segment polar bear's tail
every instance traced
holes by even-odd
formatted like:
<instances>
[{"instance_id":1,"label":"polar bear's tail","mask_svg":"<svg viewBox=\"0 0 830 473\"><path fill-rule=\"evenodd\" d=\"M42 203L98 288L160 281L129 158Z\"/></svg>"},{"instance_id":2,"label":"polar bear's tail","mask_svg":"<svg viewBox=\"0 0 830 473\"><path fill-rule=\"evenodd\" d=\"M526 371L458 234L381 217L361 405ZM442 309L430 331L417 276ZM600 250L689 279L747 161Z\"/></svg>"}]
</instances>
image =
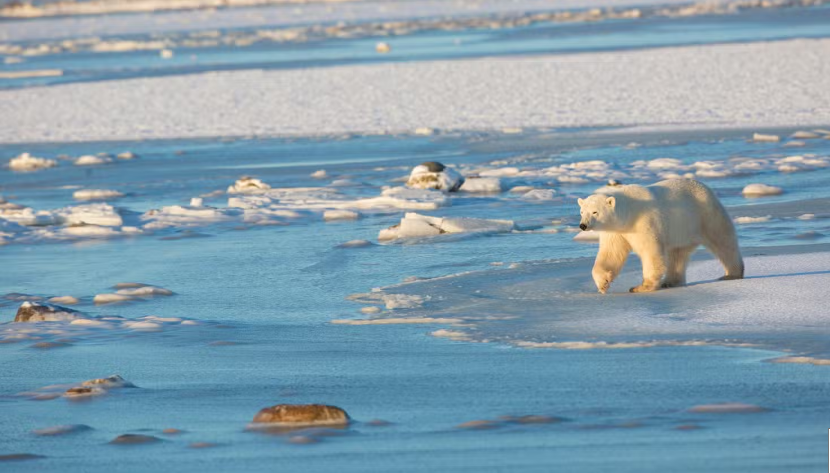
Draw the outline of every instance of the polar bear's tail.
<instances>
[{"instance_id":1,"label":"polar bear's tail","mask_svg":"<svg viewBox=\"0 0 830 473\"><path fill-rule=\"evenodd\" d=\"M735 227L726 210L712 190L702 184L698 183L706 191L707 197L703 203L705 210L703 214L704 220L702 227L704 244L721 262L725 269L726 273L722 279L742 279L744 275L744 264L740 251Z\"/></svg>"}]
</instances>

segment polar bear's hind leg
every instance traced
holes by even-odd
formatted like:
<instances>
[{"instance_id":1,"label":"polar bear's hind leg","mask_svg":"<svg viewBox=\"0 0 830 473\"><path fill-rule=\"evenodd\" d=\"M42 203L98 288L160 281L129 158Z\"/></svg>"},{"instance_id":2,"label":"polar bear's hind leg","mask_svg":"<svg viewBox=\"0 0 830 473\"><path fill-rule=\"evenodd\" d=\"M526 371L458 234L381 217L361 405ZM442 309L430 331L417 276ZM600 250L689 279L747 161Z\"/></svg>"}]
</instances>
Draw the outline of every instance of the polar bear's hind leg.
<instances>
[{"instance_id":1,"label":"polar bear's hind leg","mask_svg":"<svg viewBox=\"0 0 830 473\"><path fill-rule=\"evenodd\" d=\"M686 270L690 256L696 249L698 245L691 245L693 246L675 248L669 251L666 277L662 285L663 288L679 287L686 285Z\"/></svg>"}]
</instances>

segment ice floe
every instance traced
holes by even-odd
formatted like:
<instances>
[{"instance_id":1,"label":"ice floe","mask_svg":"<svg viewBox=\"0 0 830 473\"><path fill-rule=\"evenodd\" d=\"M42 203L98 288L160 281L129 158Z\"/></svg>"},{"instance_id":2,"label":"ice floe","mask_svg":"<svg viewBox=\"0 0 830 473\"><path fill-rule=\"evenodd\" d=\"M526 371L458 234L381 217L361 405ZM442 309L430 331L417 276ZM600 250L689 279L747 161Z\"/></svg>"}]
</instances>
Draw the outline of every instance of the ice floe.
<instances>
[{"instance_id":1,"label":"ice floe","mask_svg":"<svg viewBox=\"0 0 830 473\"><path fill-rule=\"evenodd\" d=\"M449 218L433 217L410 212L403 217L399 224L380 231L378 239L382 241L406 238L429 237L447 233L502 233L512 231L515 227L514 221L505 220L493 220L461 217L457 218Z\"/></svg>"},{"instance_id":2,"label":"ice floe","mask_svg":"<svg viewBox=\"0 0 830 473\"><path fill-rule=\"evenodd\" d=\"M479 177L475 178L471 177L464 181L459 190L463 192L476 193L497 193L502 191L502 183L499 178L491 177Z\"/></svg>"}]
</instances>

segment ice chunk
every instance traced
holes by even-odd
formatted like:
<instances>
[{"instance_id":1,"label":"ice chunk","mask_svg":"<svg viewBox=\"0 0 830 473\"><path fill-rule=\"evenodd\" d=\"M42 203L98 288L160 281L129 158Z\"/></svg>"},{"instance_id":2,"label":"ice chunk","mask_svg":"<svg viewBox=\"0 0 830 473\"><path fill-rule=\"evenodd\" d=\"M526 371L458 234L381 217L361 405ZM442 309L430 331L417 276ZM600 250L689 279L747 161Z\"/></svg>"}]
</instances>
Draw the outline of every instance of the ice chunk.
<instances>
[{"instance_id":1,"label":"ice chunk","mask_svg":"<svg viewBox=\"0 0 830 473\"><path fill-rule=\"evenodd\" d=\"M401 238L426 237L438 235L444 233L500 233L512 231L515 227L514 221L505 220L494 220L471 218L446 218L434 217L412 213L406 213L400 224L381 231L379 235L379 240L389 240Z\"/></svg>"},{"instance_id":2,"label":"ice chunk","mask_svg":"<svg viewBox=\"0 0 830 473\"><path fill-rule=\"evenodd\" d=\"M779 195L783 193L783 189L779 187L764 184L760 183L748 184L742 191L742 194L746 197L755 197L770 196Z\"/></svg>"},{"instance_id":3,"label":"ice chunk","mask_svg":"<svg viewBox=\"0 0 830 473\"><path fill-rule=\"evenodd\" d=\"M324 179L328 177L328 173L324 170L319 170L314 172L309 176L315 179Z\"/></svg>"},{"instance_id":4,"label":"ice chunk","mask_svg":"<svg viewBox=\"0 0 830 473\"><path fill-rule=\"evenodd\" d=\"M550 201L556 199L556 191L552 189L537 189L527 192L521 196L521 200L536 201Z\"/></svg>"},{"instance_id":5,"label":"ice chunk","mask_svg":"<svg viewBox=\"0 0 830 473\"><path fill-rule=\"evenodd\" d=\"M145 285L146 286L117 289L116 294L121 295L146 297L161 296L170 296L174 294L171 290L164 288L155 286Z\"/></svg>"},{"instance_id":6,"label":"ice chunk","mask_svg":"<svg viewBox=\"0 0 830 473\"><path fill-rule=\"evenodd\" d=\"M355 220L360 218L360 213L355 211L345 210L327 210L324 213L323 218L325 221L344 220Z\"/></svg>"},{"instance_id":7,"label":"ice chunk","mask_svg":"<svg viewBox=\"0 0 830 473\"><path fill-rule=\"evenodd\" d=\"M27 153L22 153L22 154L10 160L9 165L10 170L20 172L30 172L48 168L55 167L59 164L56 160L44 158L35 157Z\"/></svg>"},{"instance_id":8,"label":"ice chunk","mask_svg":"<svg viewBox=\"0 0 830 473\"><path fill-rule=\"evenodd\" d=\"M122 193L114 190L98 189L84 189L73 192L73 198L77 200L103 200L119 198L125 196Z\"/></svg>"},{"instance_id":9,"label":"ice chunk","mask_svg":"<svg viewBox=\"0 0 830 473\"><path fill-rule=\"evenodd\" d=\"M459 190L464 192L477 193L497 193L502 191L502 184L500 178L490 177L483 177L479 178L467 178Z\"/></svg>"},{"instance_id":10,"label":"ice chunk","mask_svg":"<svg viewBox=\"0 0 830 473\"><path fill-rule=\"evenodd\" d=\"M112 158L106 156L86 155L80 157L75 160L74 164L77 166L90 166L108 164L112 162Z\"/></svg>"},{"instance_id":11,"label":"ice chunk","mask_svg":"<svg viewBox=\"0 0 830 473\"><path fill-rule=\"evenodd\" d=\"M765 216L755 217L746 217L748 216L734 218L733 221L737 224L745 224L762 223L770 221L773 218L769 215Z\"/></svg>"},{"instance_id":12,"label":"ice chunk","mask_svg":"<svg viewBox=\"0 0 830 473\"><path fill-rule=\"evenodd\" d=\"M753 133L753 141L758 142L780 142L780 137L776 135L756 133Z\"/></svg>"}]
</instances>

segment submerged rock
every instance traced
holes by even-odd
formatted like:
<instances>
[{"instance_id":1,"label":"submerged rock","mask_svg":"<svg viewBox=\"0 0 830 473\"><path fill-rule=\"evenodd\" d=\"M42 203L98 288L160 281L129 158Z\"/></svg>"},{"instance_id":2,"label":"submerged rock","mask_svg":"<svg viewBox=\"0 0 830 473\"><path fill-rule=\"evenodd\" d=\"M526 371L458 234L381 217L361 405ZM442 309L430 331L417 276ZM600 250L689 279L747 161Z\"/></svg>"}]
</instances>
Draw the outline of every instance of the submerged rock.
<instances>
[{"instance_id":1,"label":"submerged rock","mask_svg":"<svg viewBox=\"0 0 830 473\"><path fill-rule=\"evenodd\" d=\"M459 173L452 169L448 168L441 163L437 162L425 162L413 168L407 183L407 187L421 189L431 189L440 190L444 192L456 192L466 180Z\"/></svg>"},{"instance_id":2,"label":"submerged rock","mask_svg":"<svg viewBox=\"0 0 830 473\"><path fill-rule=\"evenodd\" d=\"M297 405L282 404L264 408L257 413L252 422L255 424L276 424L286 426L319 425L344 425L349 423L350 419L348 415L343 409L333 406L315 404L303 405Z\"/></svg>"},{"instance_id":3,"label":"submerged rock","mask_svg":"<svg viewBox=\"0 0 830 473\"><path fill-rule=\"evenodd\" d=\"M135 445L155 443L162 440L153 436L137 434L122 434L109 442L110 444L121 445Z\"/></svg>"},{"instance_id":4,"label":"submerged rock","mask_svg":"<svg viewBox=\"0 0 830 473\"><path fill-rule=\"evenodd\" d=\"M32 460L36 459L47 458L45 456L33 454L25 453L19 453L13 454L0 455L0 462L5 461L19 461Z\"/></svg>"},{"instance_id":5,"label":"submerged rock","mask_svg":"<svg viewBox=\"0 0 830 473\"><path fill-rule=\"evenodd\" d=\"M70 321L81 318L84 318L83 314L75 310L52 304L32 302L27 301L22 303L17 312L14 322L20 323L27 322L60 321Z\"/></svg>"},{"instance_id":6,"label":"submerged rock","mask_svg":"<svg viewBox=\"0 0 830 473\"><path fill-rule=\"evenodd\" d=\"M67 425L59 425L33 430L32 433L39 436L56 436L69 434L92 430L92 427L82 424L71 424Z\"/></svg>"},{"instance_id":7,"label":"submerged rock","mask_svg":"<svg viewBox=\"0 0 830 473\"><path fill-rule=\"evenodd\" d=\"M755 405L742 403L719 403L717 404L711 404L694 406L688 410L689 412L698 413L724 414L739 413L755 413L768 412L770 409Z\"/></svg>"}]
</instances>

